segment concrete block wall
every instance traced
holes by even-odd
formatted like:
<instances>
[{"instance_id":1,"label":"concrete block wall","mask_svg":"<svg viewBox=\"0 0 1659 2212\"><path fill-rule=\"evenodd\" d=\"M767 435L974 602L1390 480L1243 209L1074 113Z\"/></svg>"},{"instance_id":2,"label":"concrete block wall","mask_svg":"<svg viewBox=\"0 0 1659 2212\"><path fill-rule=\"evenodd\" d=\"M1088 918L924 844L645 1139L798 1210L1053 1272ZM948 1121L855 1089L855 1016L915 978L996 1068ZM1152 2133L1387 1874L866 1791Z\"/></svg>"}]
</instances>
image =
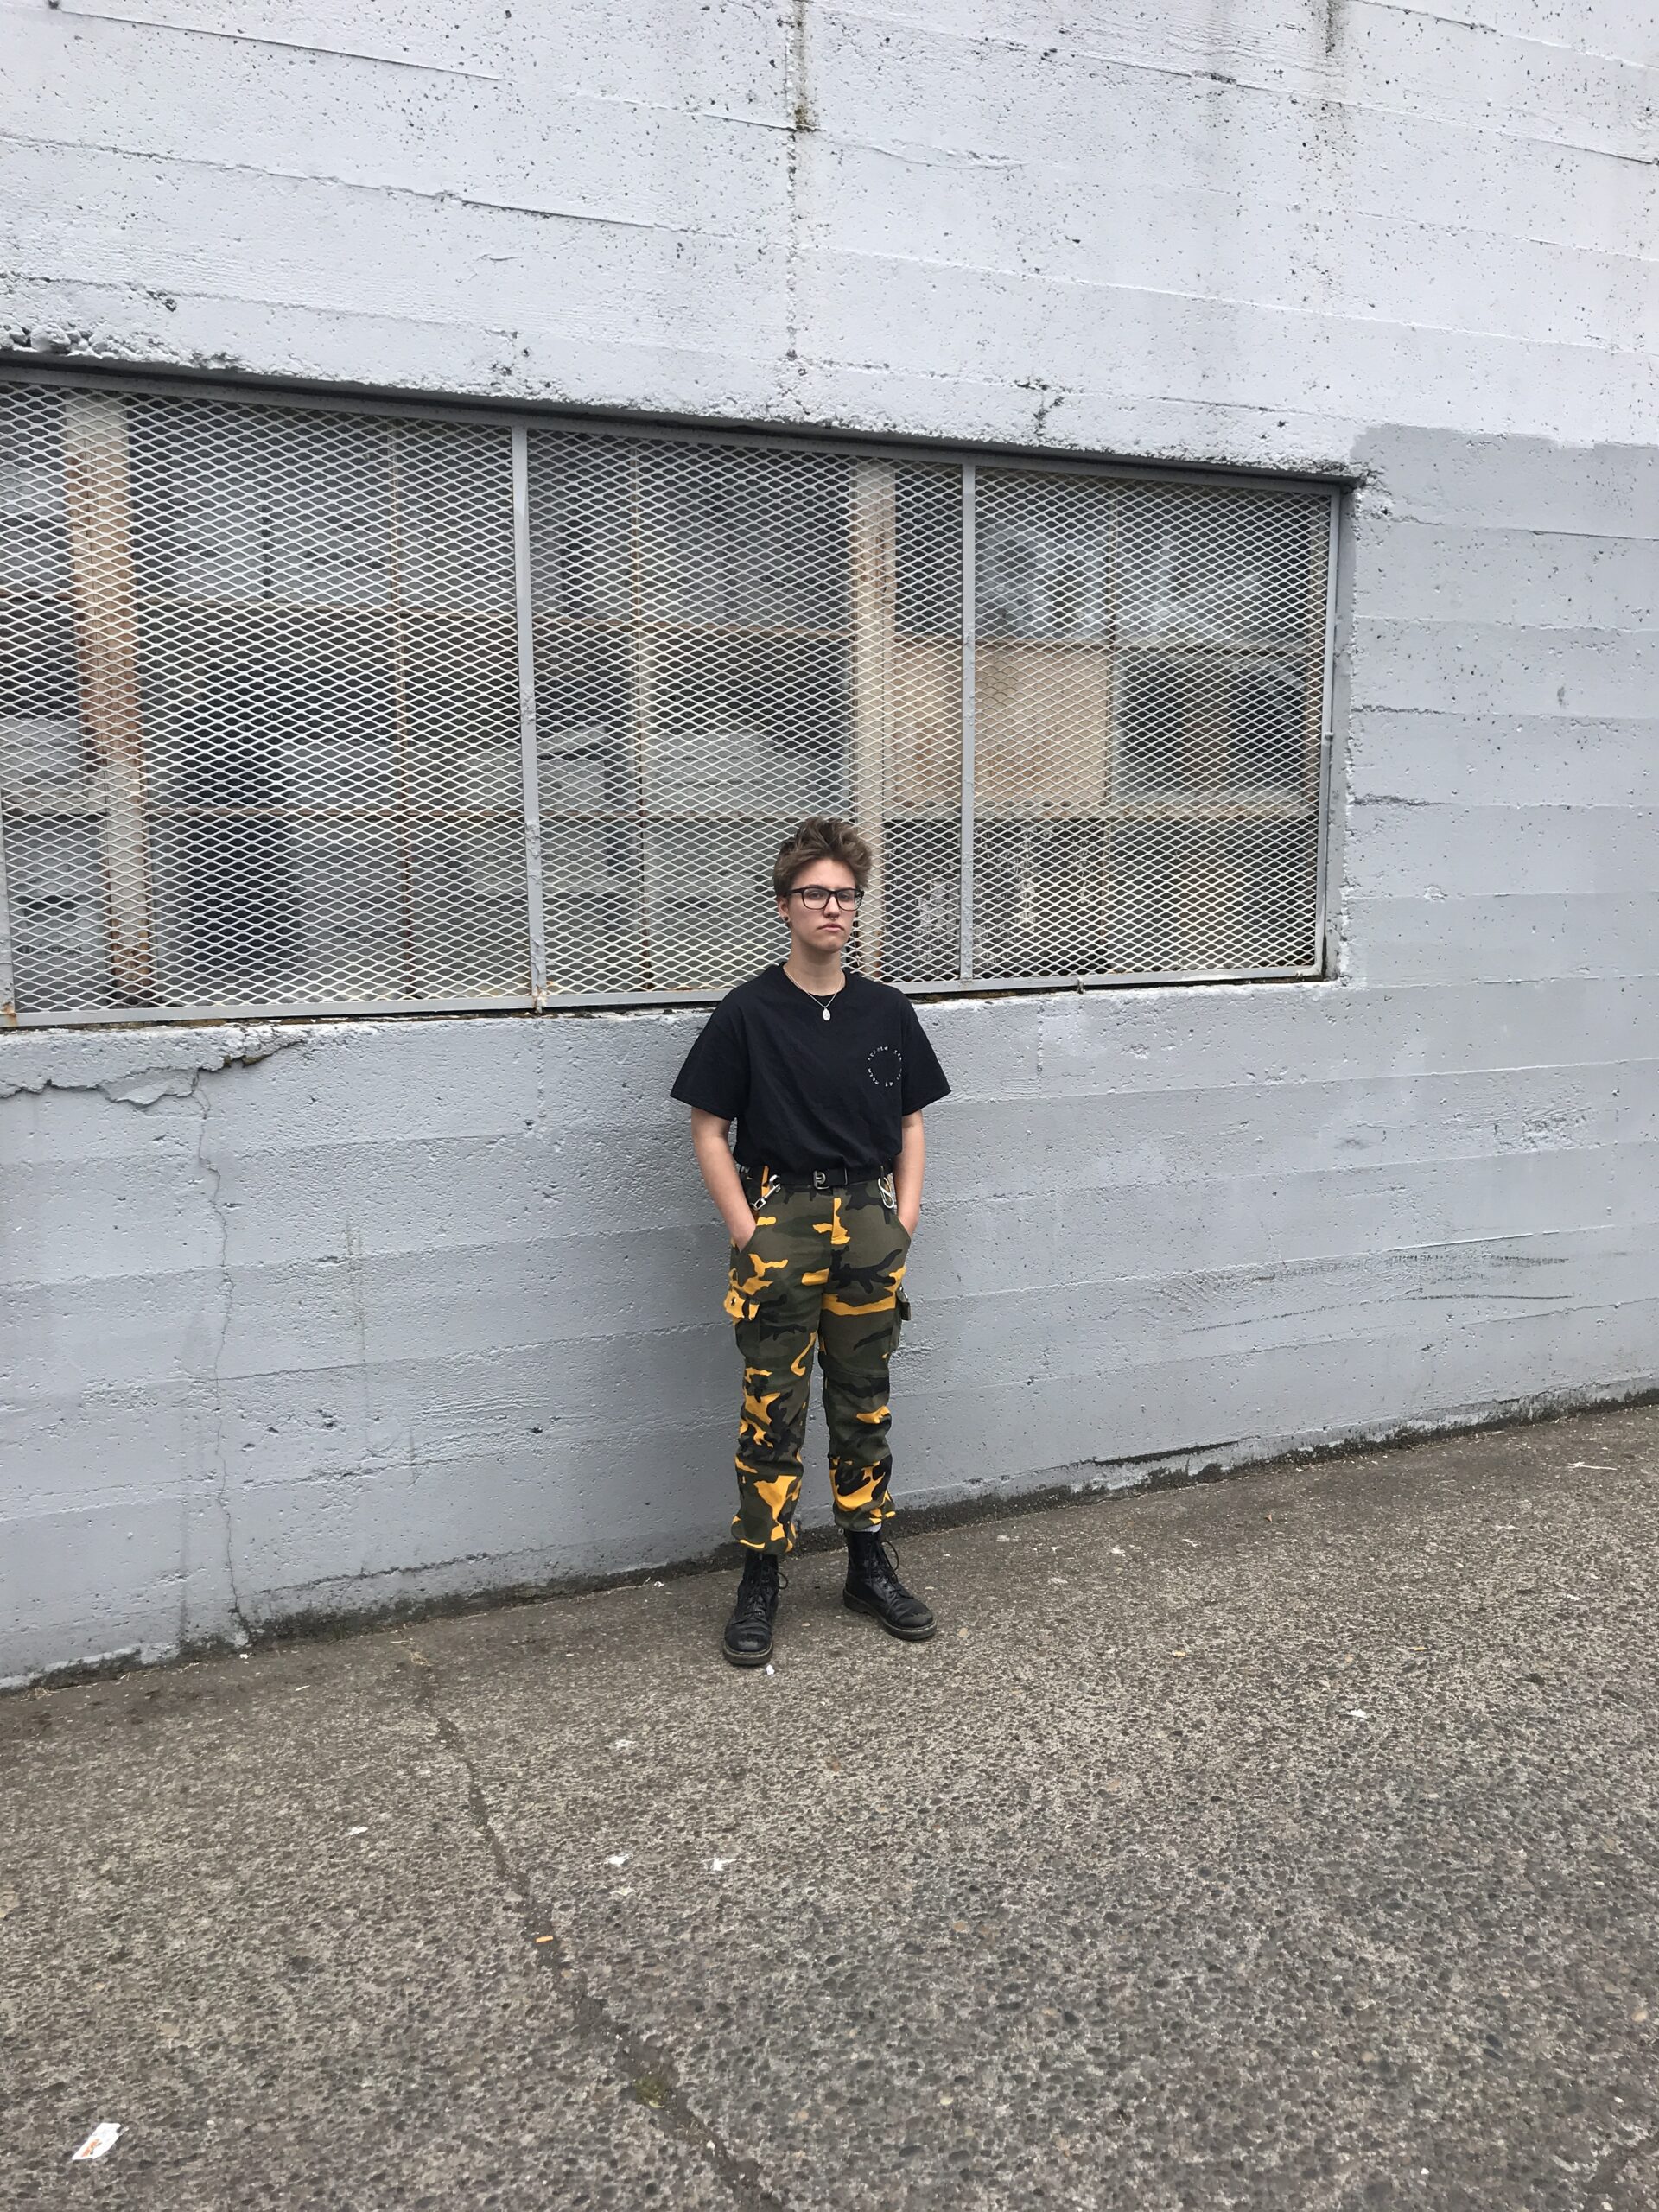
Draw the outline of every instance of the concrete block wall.
<instances>
[{"instance_id":1,"label":"concrete block wall","mask_svg":"<svg viewBox=\"0 0 1659 2212\"><path fill-rule=\"evenodd\" d=\"M1183 0L1071 10L1049 0L565 0L556 10L417 0L125 0L118 10L3 0L11 149L0 206L9 245L0 326L22 350L367 385L1268 465L1346 468L1357 435L1390 423L1627 444L1654 436L1656 298L1649 274L1659 193L1649 27L1619 0L1487 0L1466 15L1385 0Z\"/></svg>"},{"instance_id":2,"label":"concrete block wall","mask_svg":"<svg viewBox=\"0 0 1659 2212\"><path fill-rule=\"evenodd\" d=\"M1478 24L1360 0L1243 0L1062 20L1048 0L937 6L576 6L524 25L495 10L131 0L121 21L5 3L20 120L5 321L20 350L293 378L1344 472L1352 477L1342 604L1329 982L940 1001L923 1013L957 1090L931 1118L931 1171L897 1428L902 1496L915 1503L1194 1465L1659 1382L1659 937L1651 862L1659 799L1659 430L1647 343L1658 188L1644 60L1624 11L1498 0ZM0 1677L393 1602L697 1555L721 1536L728 1513L733 1378L721 1243L665 1088L700 1015L639 1014L11 1034L0 1040Z\"/></svg>"}]
</instances>

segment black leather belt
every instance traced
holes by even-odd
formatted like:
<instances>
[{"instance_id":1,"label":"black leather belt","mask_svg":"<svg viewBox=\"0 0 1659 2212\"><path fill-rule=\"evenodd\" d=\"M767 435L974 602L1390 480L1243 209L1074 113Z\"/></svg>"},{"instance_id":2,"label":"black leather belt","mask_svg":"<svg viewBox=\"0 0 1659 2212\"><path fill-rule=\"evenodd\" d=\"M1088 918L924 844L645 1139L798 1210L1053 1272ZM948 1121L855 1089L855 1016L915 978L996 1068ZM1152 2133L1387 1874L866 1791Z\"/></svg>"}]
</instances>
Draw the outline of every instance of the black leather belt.
<instances>
[{"instance_id":1,"label":"black leather belt","mask_svg":"<svg viewBox=\"0 0 1659 2212\"><path fill-rule=\"evenodd\" d=\"M763 1172L771 1173L772 1186L787 1191L818 1191L840 1189L879 1179L891 1172L891 1163L876 1163L868 1165L803 1171L765 1171L745 1167L741 1171L744 1177L758 1185Z\"/></svg>"}]
</instances>

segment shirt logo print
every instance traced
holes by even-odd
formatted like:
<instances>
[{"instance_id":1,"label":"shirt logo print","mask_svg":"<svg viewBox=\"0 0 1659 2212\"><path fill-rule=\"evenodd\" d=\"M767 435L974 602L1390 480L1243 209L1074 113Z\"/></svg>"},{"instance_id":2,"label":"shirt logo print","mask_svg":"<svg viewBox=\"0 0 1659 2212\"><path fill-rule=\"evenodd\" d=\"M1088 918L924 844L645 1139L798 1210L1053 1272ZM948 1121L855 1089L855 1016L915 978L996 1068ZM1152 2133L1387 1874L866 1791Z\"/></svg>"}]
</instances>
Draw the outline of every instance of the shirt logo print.
<instances>
[{"instance_id":1,"label":"shirt logo print","mask_svg":"<svg viewBox=\"0 0 1659 2212\"><path fill-rule=\"evenodd\" d=\"M897 1087L901 1078L903 1060L902 1052L897 1048L887 1046L879 1046L869 1053L867 1065L871 1079L880 1087L888 1089Z\"/></svg>"}]
</instances>

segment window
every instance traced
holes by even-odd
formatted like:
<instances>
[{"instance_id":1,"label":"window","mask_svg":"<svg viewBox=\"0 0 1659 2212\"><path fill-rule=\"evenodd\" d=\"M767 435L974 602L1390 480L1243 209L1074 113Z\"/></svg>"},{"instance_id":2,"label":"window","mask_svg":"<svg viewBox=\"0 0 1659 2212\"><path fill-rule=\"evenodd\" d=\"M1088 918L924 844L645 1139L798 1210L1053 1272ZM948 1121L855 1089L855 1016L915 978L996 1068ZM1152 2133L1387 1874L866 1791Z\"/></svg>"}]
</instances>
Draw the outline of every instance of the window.
<instances>
[{"instance_id":1,"label":"window","mask_svg":"<svg viewBox=\"0 0 1659 2212\"><path fill-rule=\"evenodd\" d=\"M904 986L1315 973L1332 495L1324 487L840 449L828 445L69 384L38 376L0 388L0 991L24 1022L596 1001L718 992L777 952L768 876L774 847L806 811L851 814L878 856L855 945L862 966Z\"/></svg>"}]
</instances>

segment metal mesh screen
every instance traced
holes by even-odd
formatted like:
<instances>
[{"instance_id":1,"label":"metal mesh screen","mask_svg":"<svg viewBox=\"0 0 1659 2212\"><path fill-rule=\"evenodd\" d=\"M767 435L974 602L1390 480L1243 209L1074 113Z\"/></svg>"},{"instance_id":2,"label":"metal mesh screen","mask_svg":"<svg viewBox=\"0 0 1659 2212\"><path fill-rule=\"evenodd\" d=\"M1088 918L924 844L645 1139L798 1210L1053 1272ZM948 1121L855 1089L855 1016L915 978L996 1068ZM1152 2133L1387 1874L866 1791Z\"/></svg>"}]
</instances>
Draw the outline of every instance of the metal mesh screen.
<instances>
[{"instance_id":1,"label":"metal mesh screen","mask_svg":"<svg viewBox=\"0 0 1659 2212\"><path fill-rule=\"evenodd\" d=\"M715 994L782 950L768 885L775 847L807 811L850 814L877 855L853 957L894 982L1314 972L1330 496L1319 491L876 456L757 441L484 422L41 382L0 386L0 991L23 1021Z\"/></svg>"},{"instance_id":2,"label":"metal mesh screen","mask_svg":"<svg viewBox=\"0 0 1659 2212\"><path fill-rule=\"evenodd\" d=\"M1330 505L1328 494L1073 474L1049 475L982 468L977 470L974 948L977 973L1019 976L1268 972L1315 969L1318 962L1318 861Z\"/></svg>"},{"instance_id":3,"label":"metal mesh screen","mask_svg":"<svg viewBox=\"0 0 1659 2212\"><path fill-rule=\"evenodd\" d=\"M519 804L510 450L504 429L151 397L25 387L5 394L6 665L0 774L16 987L22 1008L124 1011L427 1001L527 993L523 830Z\"/></svg>"},{"instance_id":4,"label":"metal mesh screen","mask_svg":"<svg viewBox=\"0 0 1659 2212\"><path fill-rule=\"evenodd\" d=\"M774 850L808 812L856 818L877 856L854 953L865 968L901 982L957 973L952 899L961 851L961 535L959 472L809 451L531 431L529 469L540 817L549 991L588 994L724 988L778 955L784 938L768 888Z\"/></svg>"}]
</instances>

